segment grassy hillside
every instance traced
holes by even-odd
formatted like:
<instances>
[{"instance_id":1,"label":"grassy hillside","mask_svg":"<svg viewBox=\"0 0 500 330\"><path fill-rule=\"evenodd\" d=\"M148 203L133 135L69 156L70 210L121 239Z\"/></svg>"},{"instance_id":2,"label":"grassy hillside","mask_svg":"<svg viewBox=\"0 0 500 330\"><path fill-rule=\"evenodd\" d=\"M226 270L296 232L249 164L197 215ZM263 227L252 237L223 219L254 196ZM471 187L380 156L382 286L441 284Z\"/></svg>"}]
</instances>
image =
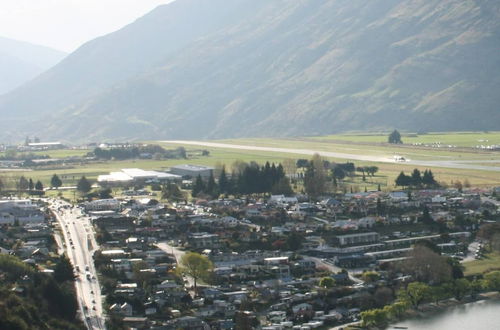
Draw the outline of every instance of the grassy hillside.
<instances>
[{"instance_id":1,"label":"grassy hillside","mask_svg":"<svg viewBox=\"0 0 500 330\"><path fill-rule=\"evenodd\" d=\"M39 131L50 137L73 139L223 138L249 136L291 136L328 134L340 131L397 128L415 131L494 130L500 123L500 74L500 2L492 0L419 0L407 1L387 0L267 1L180 0L161 7L120 31L89 43L41 78L0 100L0 114L15 108L20 110L7 122L11 128L32 114L53 115L42 124L22 126ZM3 134L20 134L12 129ZM65 118L62 126L58 118Z\"/></svg>"}]
</instances>

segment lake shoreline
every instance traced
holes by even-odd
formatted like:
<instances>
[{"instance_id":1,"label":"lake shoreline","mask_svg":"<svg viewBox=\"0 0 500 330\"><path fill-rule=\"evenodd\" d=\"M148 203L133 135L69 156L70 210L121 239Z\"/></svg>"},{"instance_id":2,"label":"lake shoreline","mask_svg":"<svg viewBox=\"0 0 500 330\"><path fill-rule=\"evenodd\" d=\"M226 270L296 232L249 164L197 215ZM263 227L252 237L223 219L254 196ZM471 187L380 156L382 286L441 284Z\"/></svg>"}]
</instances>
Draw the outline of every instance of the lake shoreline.
<instances>
[{"instance_id":1,"label":"lake shoreline","mask_svg":"<svg viewBox=\"0 0 500 330\"><path fill-rule=\"evenodd\" d=\"M468 299L458 300L454 298L439 302L438 304L433 303L422 305L418 310L414 309L408 310L402 318L396 322L393 322L383 329L387 330L392 329L405 329L404 325L401 325L402 322L424 320L431 316L435 316L441 313L446 313L447 310L451 312L454 308L482 302L493 301L500 301L500 292L486 292L473 297L468 297Z\"/></svg>"}]
</instances>

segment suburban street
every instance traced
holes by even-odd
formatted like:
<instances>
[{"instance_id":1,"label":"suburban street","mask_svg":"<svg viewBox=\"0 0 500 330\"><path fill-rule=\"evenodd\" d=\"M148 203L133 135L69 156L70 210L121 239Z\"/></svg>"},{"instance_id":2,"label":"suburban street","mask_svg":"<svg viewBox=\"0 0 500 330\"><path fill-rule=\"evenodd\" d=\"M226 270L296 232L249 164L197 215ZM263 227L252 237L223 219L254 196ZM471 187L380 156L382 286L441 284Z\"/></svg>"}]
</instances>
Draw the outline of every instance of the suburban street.
<instances>
[{"instance_id":1,"label":"suburban street","mask_svg":"<svg viewBox=\"0 0 500 330\"><path fill-rule=\"evenodd\" d=\"M393 155L385 157L369 155L354 154L316 150L305 149L285 148L254 146L219 143L200 141L168 140L170 141L159 141L165 143L201 146L208 147L228 149L271 152L296 154L303 155L309 155L320 154L321 156L338 158L352 160L388 163L395 163ZM500 172L500 166L485 166L471 163L467 161L457 160L407 160L400 164L435 167L465 169L491 171ZM494 160L491 162L499 162L500 160Z\"/></svg>"},{"instance_id":2,"label":"suburban street","mask_svg":"<svg viewBox=\"0 0 500 330\"><path fill-rule=\"evenodd\" d=\"M161 243L157 243L157 247L167 253L174 256L176 262L178 266L180 261L182 257L186 252L179 249L171 245L166 242L159 242ZM186 286L192 296L194 296L194 291L192 292L190 288L194 287L194 281L191 277L187 276L183 276Z\"/></svg>"},{"instance_id":3,"label":"suburban street","mask_svg":"<svg viewBox=\"0 0 500 330\"><path fill-rule=\"evenodd\" d=\"M71 204L58 200L50 204L50 206L60 223L63 234L68 257L73 265L77 276L75 284L80 311L84 322L88 329L105 329L105 320L103 314L100 288L95 270L92 256L97 246L90 220L82 214L81 210L77 208L73 208Z\"/></svg>"}]
</instances>

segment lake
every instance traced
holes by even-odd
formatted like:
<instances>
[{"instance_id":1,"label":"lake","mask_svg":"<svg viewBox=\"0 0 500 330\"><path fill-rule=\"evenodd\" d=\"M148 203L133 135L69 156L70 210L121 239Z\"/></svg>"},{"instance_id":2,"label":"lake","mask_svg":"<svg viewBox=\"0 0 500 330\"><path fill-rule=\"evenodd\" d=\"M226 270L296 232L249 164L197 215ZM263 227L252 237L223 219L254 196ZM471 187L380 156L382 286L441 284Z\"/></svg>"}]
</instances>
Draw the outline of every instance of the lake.
<instances>
[{"instance_id":1,"label":"lake","mask_svg":"<svg viewBox=\"0 0 500 330\"><path fill-rule=\"evenodd\" d=\"M500 329L500 300L486 300L453 307L424 317L414 318L399 322L387 328L387 330L406 327L409 330L491 330Z\"/></svg>"}]
</instances>

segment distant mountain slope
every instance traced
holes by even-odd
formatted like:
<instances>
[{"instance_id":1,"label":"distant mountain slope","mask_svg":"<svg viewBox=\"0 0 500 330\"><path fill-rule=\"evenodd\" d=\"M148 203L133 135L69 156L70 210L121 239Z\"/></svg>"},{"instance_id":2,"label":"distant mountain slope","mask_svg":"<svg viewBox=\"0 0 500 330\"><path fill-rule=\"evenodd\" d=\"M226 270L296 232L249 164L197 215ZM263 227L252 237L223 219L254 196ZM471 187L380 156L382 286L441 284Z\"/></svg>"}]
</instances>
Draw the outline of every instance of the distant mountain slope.
<instances>
[{"instance_id":1,"label":"distant mountain slope","mask_svg":"<svg viewBox=\"0 0 500 330\"><path fill-rule=\"evenodd\" d=\"M62 52L46 47L35 45L28 43L0 37L0 95L8 92L28 81L34 78L39 74L58 63L66 54Z\"/></svg>"},{"instance_id":2,"label":"distant mountain slope","mask_svg":"<svg viewBox=\"0 0 500 330\"><path fill-rule=\"evenodd\" d=\"M156 10L118 32L88 43L57 66L37 79L0 99L0 111L12 128L22 123L33 123L24 127L43 131L45 135L66 139L212 138L246 136L276 136L321 134L354 129L375 129L395 127L411 130L482 130L499 129L500 118L500 2L493 0L407 0L326 0L322 1L252 0L179 0ZM33 114L54 117L39 124L33 122Z\"/></svg>"}]
</instances>

